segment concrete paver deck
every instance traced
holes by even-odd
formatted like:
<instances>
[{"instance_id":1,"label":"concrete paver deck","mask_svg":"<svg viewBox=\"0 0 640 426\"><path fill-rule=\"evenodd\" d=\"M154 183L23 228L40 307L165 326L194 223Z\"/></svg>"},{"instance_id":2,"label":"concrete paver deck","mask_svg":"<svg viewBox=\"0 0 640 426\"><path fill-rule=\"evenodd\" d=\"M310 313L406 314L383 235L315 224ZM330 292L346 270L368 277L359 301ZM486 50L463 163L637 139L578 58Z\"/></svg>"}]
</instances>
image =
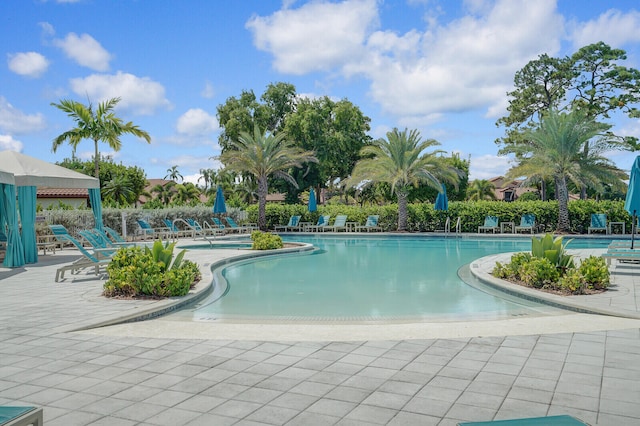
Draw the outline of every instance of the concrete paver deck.
<instances>
[{"instance_id":1,"label":"concrete paver deck","mask_svg":"<svg viewBox=\"0 0 640 426\"><path fill-rule=\"evenodd\" d=\"M0 405L43 405L46 425L366 425L455 425L458 421L504 419L569 413L591 424L612 425L640 424L640 322L634 319L570 313L557 316L515 320L509 327L500 322L461 326L456 323L379 325L377 329L358 325L342 326L322 325L321 331L311 326L273 324L272 336L252 324L216 324L219 336L199 332L195 323L182 323L181 334L171 335L172 322L162 318L151 322L155 330L145 330L149 322L93 330L73 331L97 323L168 307L172 301L136 300L109 300L100 296L103 280L82 273L62 283L54 283L56 263L73 260L74 252L66 249L40 258L42 262L14 270L0 269ZM634 296L593 299L593 307L637 312L638 267L615 266L613 276L614 290ZM229 256L229 251L214 251L197 260L202 266ZM550 323L536 329L537 322ZM248 334L252 327L260 331Z\"/></svg>"}]
</instances>

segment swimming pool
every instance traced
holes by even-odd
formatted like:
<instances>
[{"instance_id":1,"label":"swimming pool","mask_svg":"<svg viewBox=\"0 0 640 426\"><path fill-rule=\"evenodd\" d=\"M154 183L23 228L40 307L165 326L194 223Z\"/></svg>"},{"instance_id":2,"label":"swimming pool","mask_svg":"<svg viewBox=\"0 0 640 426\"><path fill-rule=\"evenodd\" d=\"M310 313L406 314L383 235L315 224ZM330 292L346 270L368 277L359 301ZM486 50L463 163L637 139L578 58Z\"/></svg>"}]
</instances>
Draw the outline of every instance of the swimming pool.
<instances>
[{"instance_id":1,"label":"swimming pool","mask_svg":"<svg viewBox=\"0 0 640 426\"><path fill-rule=\"evenodd\" d=\"M394 237L312 236L287 236L284 241L298 241L312 244L318 249L311 253L260 258L237 262L224 267L219 275L224 278L214 284L219 288L226 286L222 298L219 292L181 315L192 315L192 319L199 321L231 319L317 321L438 320L484 318L492 319L524 315L553 313L558 311L547 306L513 297L486 292L468 284L460 278L465 266L477 258L497 253L530 250L530 239L409 237L403 236ZM605 241L574 240L569 248L606 247Z\"/></svg>"}]
</instances>

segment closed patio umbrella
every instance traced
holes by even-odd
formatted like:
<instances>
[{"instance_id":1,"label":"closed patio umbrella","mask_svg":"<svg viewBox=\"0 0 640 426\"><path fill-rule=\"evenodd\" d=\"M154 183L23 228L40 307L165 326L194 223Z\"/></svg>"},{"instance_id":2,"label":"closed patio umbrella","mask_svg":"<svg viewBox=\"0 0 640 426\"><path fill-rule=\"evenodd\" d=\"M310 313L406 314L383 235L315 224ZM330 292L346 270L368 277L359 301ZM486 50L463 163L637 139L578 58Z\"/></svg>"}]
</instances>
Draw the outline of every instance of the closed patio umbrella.
<instances>
[{"instance_id":1,"label":"closed patio umbrella","mask_svg":"<svg viewBox=\"0 0 640 426\"><path fill-rule=\"evenodd\" d=\"M317 204L314 190L315 189L311 188L309 193L308 210L310 212L315 212L317 209Z\"/></svg>"},{"instance_id":2,"label":"closed patio umbrella","mask_svg":"<svg viewBox=\"0 0 640 426\"><path fill-rule=\"evenodd\" d=\"M214 201L213 213L216 214L223 214L227 212L223 193L221 185L217 187L215 202Z\"/></svg>"},{"instance_id":3,"label":"closed patio umbrella","mask_svg":"<svg viewBox=\"0 0 640 426\"><path fill-rule=\"evenodd\" d=\"M434 207L435 210L445 211L448 210L448 199L445 185L443 183L442 186L442 192L439 192L436 199Z\"/></svg>"},{"instance_id":4,"label":"closed patio umbrella","mask_svg":"<svg viewBox=\"0 0 640 426\"><path fill-rule=\"evenodd\" d=\"M632 215L632 235L631 248L634 249L634 239L636 231L637 216L640 211L640 155L635 160L630 172L630 179L624 207L627 212Z\"/></svg>"}]
</instances>

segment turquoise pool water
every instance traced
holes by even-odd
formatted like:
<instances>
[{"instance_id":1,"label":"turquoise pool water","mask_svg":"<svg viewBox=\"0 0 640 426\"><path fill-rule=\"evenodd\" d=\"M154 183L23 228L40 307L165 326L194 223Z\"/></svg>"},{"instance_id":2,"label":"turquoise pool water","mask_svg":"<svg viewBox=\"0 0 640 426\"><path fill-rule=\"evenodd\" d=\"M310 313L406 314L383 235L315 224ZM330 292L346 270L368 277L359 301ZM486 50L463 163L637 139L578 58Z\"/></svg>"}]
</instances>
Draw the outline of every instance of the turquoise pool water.
<instances>
[{"instance_id":1,"label":"turquoise pool water","mask_svg":"<svg viewBox=\"0 0 640 426\"><path fill-rule=\"evenodd\" d=\"M319 249L314 253L261 258L235 263L224 267L222 274L228 285L223 297L215 296L201 303L191 311L194 320L214 320L228 318L319 320L352 320L357 321L468 318L499 318L536 313L548 313L554 310L539 304L502 295L490 294L466 283L459 276L459 270L477 258L496 253L530 250L530 239L371 237L318 237L301 235L284 238L285 240L311 243ZM606 247L607 241L574 240L569 247Z\"/></svg>"}]
</instances>

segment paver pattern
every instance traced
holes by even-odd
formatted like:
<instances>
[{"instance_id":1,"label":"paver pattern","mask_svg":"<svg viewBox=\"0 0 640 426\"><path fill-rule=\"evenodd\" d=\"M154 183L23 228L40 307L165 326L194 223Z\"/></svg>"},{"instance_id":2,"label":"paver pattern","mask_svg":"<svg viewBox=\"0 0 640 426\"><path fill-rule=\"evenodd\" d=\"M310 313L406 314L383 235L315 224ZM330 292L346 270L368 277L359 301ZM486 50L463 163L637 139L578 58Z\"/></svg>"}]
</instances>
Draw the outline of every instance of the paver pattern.
<instances>
[{"instance_id":1,"label":"paver pattern","mask_svg":"<svg viewBox=\"0 0 640 426\"><path fill-rule=\"evenodd\" d=\"M61 283L53 283L57 263L73 260L73 251L65 250L41 258L41 263L14 270L0 269L0 405L42 405L46 426L95 425L123 426L136 425L454 425L459 422L569 414L595 425L640 425L640 328L596 332L450 339L343 342L335 341L299 342L149 338L78 333L71 330L166 303L158 301L108 300L100 296L103 281L90 275L79 275ZM618 268L613 281L627 288L637 288L640 269Z\"/></svg>"}]
</instances>

